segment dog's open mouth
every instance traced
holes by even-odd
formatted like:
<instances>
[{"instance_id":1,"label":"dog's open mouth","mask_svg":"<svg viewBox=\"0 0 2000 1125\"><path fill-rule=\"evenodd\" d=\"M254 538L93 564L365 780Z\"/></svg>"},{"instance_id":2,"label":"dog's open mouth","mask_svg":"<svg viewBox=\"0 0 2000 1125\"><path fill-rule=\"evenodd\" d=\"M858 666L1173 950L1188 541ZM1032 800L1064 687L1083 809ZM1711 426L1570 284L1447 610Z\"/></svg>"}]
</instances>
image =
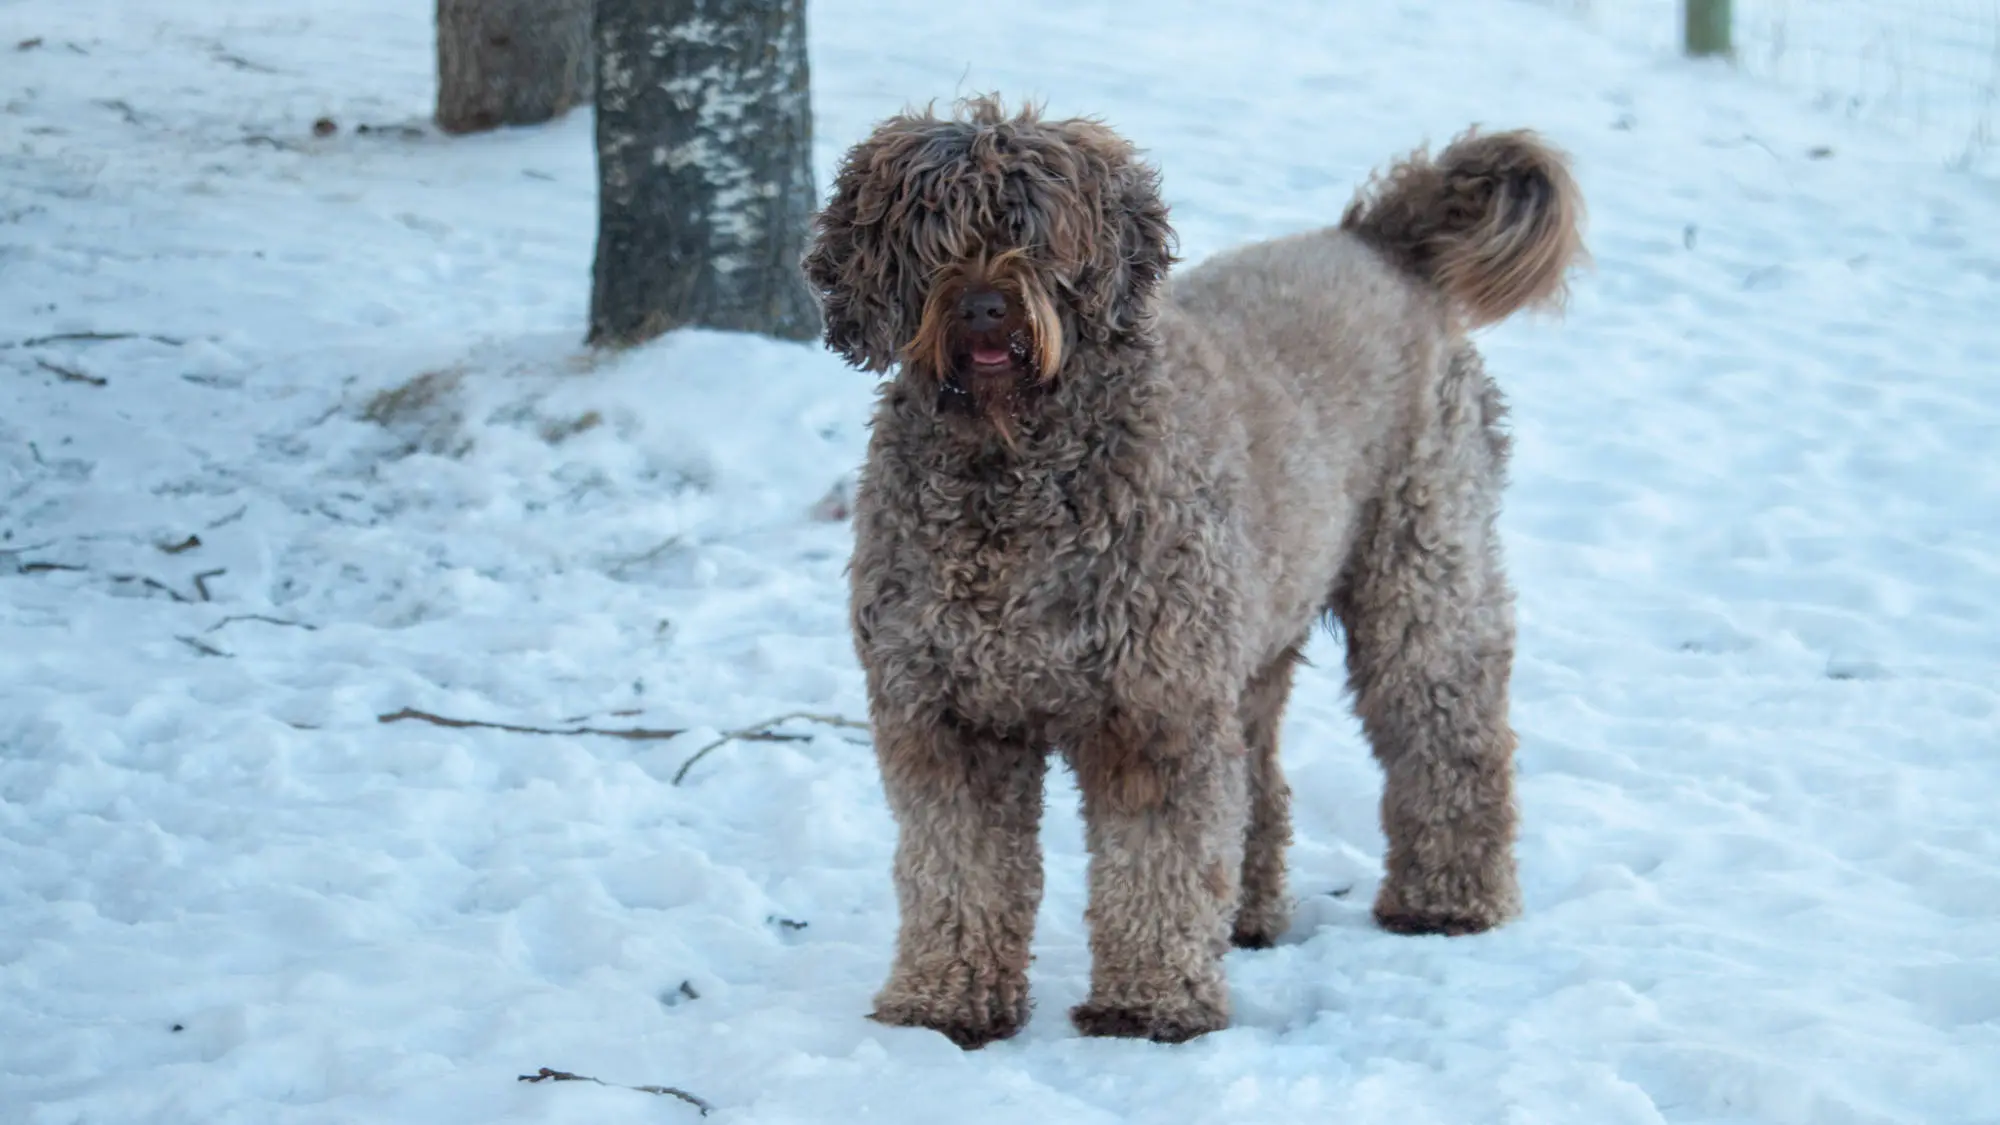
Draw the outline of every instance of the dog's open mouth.
<instances>
[{"instance_id":1,"label":"dog's open mouth","mask_svg":"<svg viewBox=\"0 0 2000 1125\"><path fill-rule=\"evenodd\" d=\"M939 388L939 411L983 419L992 425L1009 445L1014 444L1014 419L1023 402L1023 396L1036 385L1034 355L1029 334L1023 329L1003 330L966 334L951 349L951 366Z\"/></svg>"},{"instance_id":2,"label":"dog's open mouth","mask_svg":"<svg viewBox=\"0 0 2000 1125\"><path fill-rule=\"evenodd\" d=\"M1032 376L1032 354L1025 332L1015 331L999 338L979 338L962 343L954 356L954 367L960 375L982 380L1003 377Z\"/></svg>"}]
</instances>

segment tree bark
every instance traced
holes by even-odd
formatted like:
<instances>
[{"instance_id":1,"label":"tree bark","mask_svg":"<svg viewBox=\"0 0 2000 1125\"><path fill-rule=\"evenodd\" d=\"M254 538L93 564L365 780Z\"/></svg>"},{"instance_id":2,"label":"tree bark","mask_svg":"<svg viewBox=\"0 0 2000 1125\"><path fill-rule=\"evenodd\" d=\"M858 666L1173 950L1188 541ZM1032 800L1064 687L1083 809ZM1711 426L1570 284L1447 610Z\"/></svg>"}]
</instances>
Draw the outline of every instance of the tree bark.
<instances>
[{"instance_id":1,"label":"tree bark","mask_svg":"<svg viewBox=\"0 0 2000 1125\"><path fill-rule=\"evenodd\" d=\"M465 133L488 130L505 125L528 125L547 121L588 100L595 80L591 64L592 0L437 0L438 96L435 119L446 133Z\"/></svg>"},{"instance_id":2,"label":"tree bark","mask_svg":"<svg viewBox=\"0 0 2000 1125\"><path fill-rule=\"evenodd\" d=\"M1732 16L1730 0L1684 0L1684 41L1687 54L1698 57L1716 55L1727 57L1732 55Z\"/></svg>"},{"instance_id":3,"label":"tree bark","mask_svg":"<svg viewBox=\"0 0 2000 1125\"><path fill-rule=\"evenodd\" d=\"M684 325L757 332L785 339L810 339L818 333L818 313L799 267L816 198L811 169L811 117L804 0L598 0L596 22L599 225L588 343L618 346L637 344Z\"/></svg>"}]
</instances>

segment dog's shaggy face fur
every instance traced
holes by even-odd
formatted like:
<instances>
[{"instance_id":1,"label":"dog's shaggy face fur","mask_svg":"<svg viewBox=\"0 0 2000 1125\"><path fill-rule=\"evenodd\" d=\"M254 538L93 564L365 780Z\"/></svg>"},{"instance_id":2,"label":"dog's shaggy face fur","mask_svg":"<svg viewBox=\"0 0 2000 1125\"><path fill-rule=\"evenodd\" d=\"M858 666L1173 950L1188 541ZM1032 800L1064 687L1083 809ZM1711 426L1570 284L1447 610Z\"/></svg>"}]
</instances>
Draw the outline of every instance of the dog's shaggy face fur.
<instances>
[{"instance_id":1,"label":"dog's shaggy face fur","mask_svg":"<svg viewBox=\"0 0 2000 1125\"><path fill-rule=\"evenodd\" d=\"M959 120L909 114L890 119L847 155L804 266L821 299L827 343L865 371L886 372L900 362L913 378L935 388L944 406L995 424L1002 433L1040 388L1060 376L1066 359L1080 346L1109 347L1138 338L1150 328L1156 294L1173 259L1170 229L1154 171L1137 160L1130 144L1099 123L1081 120L1043 122L1031 111L1009 118L996 100L980 99ZM967 298L991 293L1004 301L1004 321L995 326L969 324Z\"/></svg>"},{"instance_id":2,"label":"dog's shaggy face fur","mask_svg":"<svg viewBox=\"0 0 2000 1125\"><path fill-rule=\"evenodd\" d=\"M857 367L887 375L856 500L851 612L886 794L900 826L895 875L902 917L895 965L875 1004L876 1019L937 1029L968 1047L1015 1033L1028 1016L1028 948L1043 877L1036 837L1047 757L1059 751L1077 772L1090 848L1091 993L1071 1016L1084 1033L1182 1040L1228 1023L1223 949L1272 944L1288 925L1283 853L1291 830L1276 740L1296 661L1316 617L1332 613L1345 629L1350 689L1386 781L1381 812L1390 847L1375 917L1395 932L1471 933L1499 924L1518 909L1507 687L1513 648L1512 604L1493 526L1505 470L1504 406L1464 333L1528 306L1560 303L1566 271L1581 258L1581 205L1562 158L1529 133L1466 134L1434 158L1417 152L1368 185L1336 227L1237 249L1165 282L1174 243L1154 172L1104 124L1013 114L981 98L948 117L916 112L889 119L846 155L805 263L831 347Z\"/></svg>"}]
</instances>

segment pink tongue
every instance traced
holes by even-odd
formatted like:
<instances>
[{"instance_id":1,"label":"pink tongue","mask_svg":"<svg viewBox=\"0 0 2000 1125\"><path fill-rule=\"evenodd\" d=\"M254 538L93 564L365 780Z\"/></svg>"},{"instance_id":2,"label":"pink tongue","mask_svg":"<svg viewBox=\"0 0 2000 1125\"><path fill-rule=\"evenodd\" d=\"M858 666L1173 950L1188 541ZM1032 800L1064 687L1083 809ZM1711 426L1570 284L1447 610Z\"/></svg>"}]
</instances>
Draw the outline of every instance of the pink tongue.
<instances>
[{"instance_id":1,"label":"pink tongue","mask_svg":"<svg viewBox=\"0 0 2000 1125\"><path fill-rule=\"evenodd\" d=\"M1009 349L994 347L974 347L971 352L972 363L983 366L996 366L1006 364L1010 357Z\"/></svg>"}]
</instances>

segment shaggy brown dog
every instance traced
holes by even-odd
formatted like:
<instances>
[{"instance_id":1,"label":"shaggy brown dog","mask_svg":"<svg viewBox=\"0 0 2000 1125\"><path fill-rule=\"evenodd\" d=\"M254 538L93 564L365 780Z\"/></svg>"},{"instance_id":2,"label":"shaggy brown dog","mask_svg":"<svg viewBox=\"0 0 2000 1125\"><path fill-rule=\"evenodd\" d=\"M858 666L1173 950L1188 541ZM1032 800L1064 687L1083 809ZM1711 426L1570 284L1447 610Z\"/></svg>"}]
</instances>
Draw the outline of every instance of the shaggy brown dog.
<instances>
[{"instance_id":1,"label":"shaggy brown dog","mask_svg":"<svg viewBox=\"0 0 2000 1125\"><path fill-rule=\"evenodd\" d=\"M980 98L951 118L894 116L847 154L804 265L823 306L826 343L857 367L887 373L856 502L851 613L886 791L900 830L894 870L902 924L892 973L876 1000L875 1019L937 1029L968 1048L1016 1033L1027 1017L1031 932L1043 883L1037 832L1048 751L1060 748L1080 781L1090 854L1091 991L1071 1016L1082 1033L1182 1040L1228 1024L1225 947L1270 945L1288 924L1283 855L1291 829L1276 742L1294 665L1316 617L1330 611L1345 628L1350 687L1386 780L1387 875L1373 909L1382 926L1402 933L1473 933L1517 912L1507 691L1513 646L1512 604L1493 527L1506 461L1502 400L1465 333L1532 304L1558 304L1579 245L1580 200L1562 158L1529 133L1465 134L1434 159L1418 152L1369 185L1336 227L1237 249L1166 282L1173 240L1155 174L1111 129L1089 120L1048 120Z\"/></svg>"}]
</instances>

